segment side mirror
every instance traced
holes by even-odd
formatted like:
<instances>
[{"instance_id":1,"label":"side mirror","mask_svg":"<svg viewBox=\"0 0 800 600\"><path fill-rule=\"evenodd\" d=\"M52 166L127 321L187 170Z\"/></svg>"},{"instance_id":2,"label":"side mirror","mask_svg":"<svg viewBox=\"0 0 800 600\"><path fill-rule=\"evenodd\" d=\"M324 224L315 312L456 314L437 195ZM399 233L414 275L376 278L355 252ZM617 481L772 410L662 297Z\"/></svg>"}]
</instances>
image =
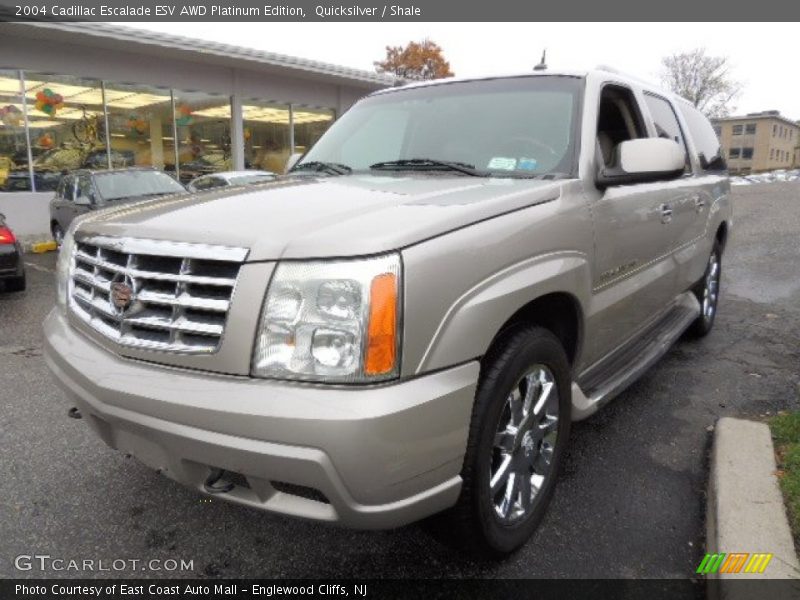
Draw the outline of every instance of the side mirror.
<instances>
[{"instance_id":1,"label":"side mirror","mask_svg":"<svg viewBox=\"0 0 800 600\"><path fill-rule=\"evenodd\" d=\"M290 155L285 164L284 173L288 173L297 163L304 154L296 152Z\"/></svg>"},{"instance_id":2,"label":"side mirror","mask_svg":"<svg viewBox=\"0 0 800 600\"><path fill-rule=\"evenodd\" d=\"M596 178L596 185L602 189L610 186L658 181L676 178L683 173L685 166L685 155L678 143L670 139L658 138L644 138L621 142L617 148L617 165L612 167L605 166L600 169Z\"/></svg>"}]
</instances>

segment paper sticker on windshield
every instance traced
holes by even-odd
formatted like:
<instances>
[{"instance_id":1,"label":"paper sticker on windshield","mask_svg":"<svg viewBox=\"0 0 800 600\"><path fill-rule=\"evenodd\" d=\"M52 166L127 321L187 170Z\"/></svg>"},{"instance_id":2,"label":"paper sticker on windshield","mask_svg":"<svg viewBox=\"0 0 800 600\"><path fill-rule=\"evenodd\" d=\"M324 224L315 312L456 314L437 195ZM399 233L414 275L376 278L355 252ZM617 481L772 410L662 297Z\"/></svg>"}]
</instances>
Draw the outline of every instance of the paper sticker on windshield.
<instances>
[{"instance_id":1,"label":"paper sticker on windshield","mask_svg":"<svg viewBox=\"0 0 800 600\"><path fill-rule=\"evenodd\" d=\"M517 169L527 171L531 171L535 170L538 164L537 160L530 158L523 157L518 160Z\"/></svg>"},{"instance_id":2,"label":"paper sticker on windshield","mask_svg":"<svg viewBox=\"0 0 800 600\"><path fill-rule=\"evenodd\" d=\"M514 170L517 165L517 161L515 158L501 157L494 157L488 162L487 168L491 170Z\"/></svg>"}]
</instances>

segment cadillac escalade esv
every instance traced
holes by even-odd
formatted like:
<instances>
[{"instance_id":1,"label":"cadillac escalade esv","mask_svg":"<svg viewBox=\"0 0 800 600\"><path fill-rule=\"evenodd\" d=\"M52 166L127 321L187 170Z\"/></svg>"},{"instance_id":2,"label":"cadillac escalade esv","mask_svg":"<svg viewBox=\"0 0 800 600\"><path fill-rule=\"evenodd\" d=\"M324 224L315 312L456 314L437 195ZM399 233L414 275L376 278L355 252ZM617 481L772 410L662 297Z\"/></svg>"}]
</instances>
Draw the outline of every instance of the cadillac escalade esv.
<instances>
[{"instance_id":1,"label":"cadillac escalade esv","mask_svg":"<svg viewBox=\"0 0 800 600\"><path fill-rule=\"evenodd\" d=\"M58 304L45 321L46 362L84 420L107 443L187 486L231 501L280 513L364 528L391 528L447 510L454 532L492 554L508 553L523 544L539 523L552 496L573 421L588 417L642 374L686 331L698 337L710 332L717 312L721 261L732 223L728 178L716 135L707 119L684 100L617 72L603 69L580 73L543 71L516 76L430 82L379 91L356 103L283 178L254 187L221 189L109 208L78 219L65 235L57 269Z\"/></svg>"}]
</instances>

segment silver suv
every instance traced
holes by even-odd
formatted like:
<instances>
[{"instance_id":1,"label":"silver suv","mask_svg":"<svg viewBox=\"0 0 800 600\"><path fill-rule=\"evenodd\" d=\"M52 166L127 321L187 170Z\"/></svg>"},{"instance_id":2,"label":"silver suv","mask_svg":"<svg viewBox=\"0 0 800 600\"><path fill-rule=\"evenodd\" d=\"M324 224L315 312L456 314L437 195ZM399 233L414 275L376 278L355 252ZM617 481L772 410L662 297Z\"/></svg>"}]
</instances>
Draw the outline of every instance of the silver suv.
<instances>
[{"instance_id":1,"label":"silver suv","mask_svg":"<svg viewBox=\"0 0 800 600\"><path fill-rule=\"evenodd\" d=\"M571 421L588 417L643 373L687 330L699 337L711 331L717 308L721 259L731 227L729 184L717 137L707 119L686 101L621 74L601 69L587 73L539 72L512 77L441 81L379 91L362 100L338 120L286 177L257 186L162 198L92 213L78 220L65 237L58 265L58 304L45 321L46 360L73 404L106 443L197 491L269 511L364 528L391 528L447 510L455 534L489 553L506 554L524 543L542 519L563 462Z\"/></svg>"}]
</instances>

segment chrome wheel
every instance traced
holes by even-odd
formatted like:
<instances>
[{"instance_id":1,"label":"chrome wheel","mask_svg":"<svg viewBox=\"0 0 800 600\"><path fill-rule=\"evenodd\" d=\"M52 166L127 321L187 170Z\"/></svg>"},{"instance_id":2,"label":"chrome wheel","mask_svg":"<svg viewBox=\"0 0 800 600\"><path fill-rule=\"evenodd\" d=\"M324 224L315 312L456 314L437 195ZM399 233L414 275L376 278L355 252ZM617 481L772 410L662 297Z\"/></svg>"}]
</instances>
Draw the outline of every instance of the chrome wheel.
<instances>
[{"instance_id":1,"label":"chrome wheel","mask_svg":"<svg viewBox=\"0 0 800 600\"><path fill-rule=\"evenodd\" d=\"M518 522L531 512L537 497L551 471L552 461L557 439L559 412L559 396L555 379L549 368L543 365L534 365L517 383L507 398L497 426L492 452L488 483L491 501L497 518L504 524Z\"/></svg>"},{"instance_id":2,"label":"chrome wheel","mask_svg":"<svg viewBox=\"0 0 800 600\"><path fill-rule=\"evenodd\" d=\"M718 255L715 250L710 257L706 273L702 295L702 313L703 317L707 322L713 319L717 306L720 272L720 263Z\"/></svg>"}]
</instances>

